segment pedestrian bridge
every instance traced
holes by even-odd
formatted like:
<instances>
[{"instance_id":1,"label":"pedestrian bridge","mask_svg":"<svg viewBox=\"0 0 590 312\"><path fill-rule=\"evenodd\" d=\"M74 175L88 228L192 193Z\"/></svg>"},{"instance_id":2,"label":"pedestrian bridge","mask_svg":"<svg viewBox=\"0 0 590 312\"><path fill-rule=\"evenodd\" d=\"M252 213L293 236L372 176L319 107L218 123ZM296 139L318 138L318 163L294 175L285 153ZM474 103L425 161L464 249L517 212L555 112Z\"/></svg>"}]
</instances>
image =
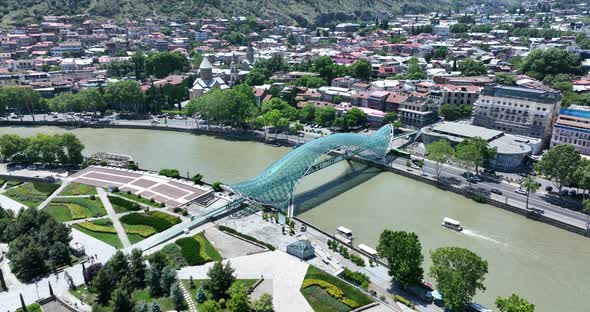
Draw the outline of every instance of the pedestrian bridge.
<instances>
[{"instance_id":1,"label":"pedestrian bridge","mask_svg":"<svg viewBox=\"0 0 590 312\"><path fill-rule=\"evenodd\" d=\"M269 167L256 177L248 181L229 186L237 194L259 203L276 207L284 210L288 208L292 200L296 185L303 177L340 161L357 155L367 158L379 160L383 159L388 152L393 136L394 131L392 125L387 125L370 135L351 133L340 133L315 139L295 149Z\"/></svg>"}]
</instances>

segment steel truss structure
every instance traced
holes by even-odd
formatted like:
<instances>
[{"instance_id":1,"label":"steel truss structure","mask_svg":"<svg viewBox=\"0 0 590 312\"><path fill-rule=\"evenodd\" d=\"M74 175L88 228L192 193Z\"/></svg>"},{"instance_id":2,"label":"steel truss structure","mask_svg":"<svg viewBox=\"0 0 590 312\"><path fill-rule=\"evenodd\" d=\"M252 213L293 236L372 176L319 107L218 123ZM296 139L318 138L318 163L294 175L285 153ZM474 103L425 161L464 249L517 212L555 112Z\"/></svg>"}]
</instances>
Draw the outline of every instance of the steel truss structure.
<instances>
[{"instance_id":1,"label":"steel truss structure","mask_svg":"<svg viewBox=\"0 0 590 312\"><path fill-rule=\"evenodd\" d=\"M283 210L287 208L294 193L296 184L306 175L325 167L326 162L336 163L336 162L359 154L365 157L383 159L386 155L393 137L393 129L392 125L386 125L371 135L367 135L352 133L339 133L313 140L295 149L276 162L256 177L248 181L229 186L235 193L259 203L276 207Z\"/></svg>"}]
</instances>

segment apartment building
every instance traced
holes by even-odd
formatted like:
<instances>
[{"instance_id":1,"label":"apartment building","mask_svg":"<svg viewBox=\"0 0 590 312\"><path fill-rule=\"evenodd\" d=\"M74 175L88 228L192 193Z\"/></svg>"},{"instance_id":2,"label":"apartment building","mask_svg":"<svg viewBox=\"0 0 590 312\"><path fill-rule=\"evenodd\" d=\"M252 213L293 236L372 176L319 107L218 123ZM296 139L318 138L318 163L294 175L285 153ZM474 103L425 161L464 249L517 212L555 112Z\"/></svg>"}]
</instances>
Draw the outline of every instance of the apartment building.
<instances>
[{"instance_id":1,"label":"apartment building","mask_svg":"<svg viewBox=\"0 0 590 312\"><path fill-rule=\"evenodd\" d=\"M556 119L561 102L561 94L556 91L497 85L490 84L485 86L481 94L474 105L474 117L473 124L490 129L500 130L508 133L542 139L543 145L548 144L551 137L552 127Z\"/></svg>"},{"instance_id":2,"label":"apartment building","mask_svg":"<svg viewBox=\"0 0 590 312\"><path fill-rule=\"evenodd\" d=\"M562 144L569 144L574 146L581 154L590 155L590 107L573 105L568 108L561 108L556 122L553 128L550 146L553 147Z\"/></svg>"}]
</instances>

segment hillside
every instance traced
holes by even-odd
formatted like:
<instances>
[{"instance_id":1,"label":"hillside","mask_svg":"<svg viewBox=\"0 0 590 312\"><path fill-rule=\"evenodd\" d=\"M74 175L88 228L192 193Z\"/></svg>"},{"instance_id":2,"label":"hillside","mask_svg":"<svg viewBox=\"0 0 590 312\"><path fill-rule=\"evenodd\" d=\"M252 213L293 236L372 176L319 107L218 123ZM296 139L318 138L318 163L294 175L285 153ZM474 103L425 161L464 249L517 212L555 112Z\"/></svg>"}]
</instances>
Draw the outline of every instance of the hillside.
<instances>
[{"instance_id":1,"label":"hillside","mask_svg":"<svg viewBox=\"0 0 590 312\"><path fill-rule=\"evenodd\" d=\"M178 19L194 17L228 17L234 15L256 16L266 18L279 18L288 21L296 21L302 24L309 22L326 22L335 18L339 20L362 18L367 18L378 12L385 13L410 13L437 10L445 11L456 8L464 8L474 3L486 3L493 4L514 2L516 0L434 0L426 2L409 0L260 0L256 1L246 0L169 0L165 1L157 0L5 0L3 5L0 9L0 18L3 25L18 24L39 21L43 15L70 15L87 13L96 16L121 20L145 17L160 17Z\"/></svg>"}]
</instances>

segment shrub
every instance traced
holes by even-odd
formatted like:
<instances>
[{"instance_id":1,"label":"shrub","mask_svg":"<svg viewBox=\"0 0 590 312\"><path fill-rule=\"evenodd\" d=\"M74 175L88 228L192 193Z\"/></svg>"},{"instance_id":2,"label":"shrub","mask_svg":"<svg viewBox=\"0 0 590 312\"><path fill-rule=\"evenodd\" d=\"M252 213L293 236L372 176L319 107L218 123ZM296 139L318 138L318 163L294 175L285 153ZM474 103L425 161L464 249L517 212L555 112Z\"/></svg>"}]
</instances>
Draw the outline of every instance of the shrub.
<instances>
[{"instance_id":1,"label":"shrub","mask_svg":"<svg viewBox=\"0 0 590 312\"><path fill-rule=\"evenodd\" d=\"M219 182L214 182L212 185L213 190L216 192L221 192L223 190L221 186L222 184L222 183L218 181Z\"/></svg>"},{"instance_id":2,"label":"shrub","mask_svg":"<svg viewBox=\"0 0 590 312\"><path fill-rule=\"evenodd\" d=\"M487 203L487 199L484 195L477 193L473 193L470 197L475 201L479 203Z\"/></svg>"},{"instance_id":3,"label":"shrub","mask_svg":"<svg viewBox=\"0 0 590 312\"><path fill-rule=\"evenodd\" d=\"M106 226L95 224L88 222L81 222L76 224L83 228L84 228L93 232L104 233L109 233L116 234L116 230L111 226Z\"/></svg>"},{"instance_id":4,"label":"shrub","mask_svg":"<svg viewBox=\"0 0 590 312\"><path fill-rule=\"evenodd\" d=\"M355 301L351 299L347 298L344 298L340 301L352 309L355 309L359 307L360 305Z\"/></svg>"},{"instance_id":5,"label":"shrub","mask_svg":"<svg viewBox=\"0 0 590 312\"><path fill-rule=\"evenodd\" d=\"M340 300L343 296L344 292L334 285L328 282L322 280L314 279L304 279L303 283L301 288L304 289L311 286L317 286L325 290L331 296L336 299Z\"/></svg>"},{"instance_id":6,"label":"shrub","mask_svg":"<svg viewBox=\"0 0 590 312\"><path fill-rule=\"evenodd\" d=\"M173 207L173 212L178 213L179 213L183 210L179 207L175 207L174 209Z\"/></svg>"},{"instance_id":7,"label":"shrub","mask_svg":"<svg viewBox=\"0 0 590 312\"><path fill-rule=\"evenodd\" d=\"M141 206L138 203L132 202L123 198L116 196L108 196L108 198L112 205L120 206L121 207L127 210L132 211L137 211L141 210Z\"/></svg>"},{"instance_id":8,"label":"shrub","mask_svg":"<svg viewBox=\"0 0 590 312\"><path fill-rule=\"evenodd\" d=\"M118 186L114 186L116 187L113 187L112 192L116 193L120 191L119 187Z\"/></svg>"},{"instance_id":9,"label":"shrub","mask_svg":"<svg viewBox=\"0 0 590 312\"><path fill-rule=\"evenodd\" d=\"M163 169L161 170L160 170L159 174L165 176L173 178L179 178L180 176L179 171L176 169Z\"/></svg>"},{"instance_id":10,"label":"shrub","mask_svg":"<svg viewBox=\"0 0 590 312\"><path fill-rule=\"evenodd\" d=\"M90 197L90 200L96 200L96 196L94 195L90 195L89 199Z\"/></svg>"},{"instance_id":11,"label":"shrub","mask_svg":"<svg viewBox=\"0 0 590 312\"><path fill-rule=\"evenodd\" d=\"M413 306L412 302L405 298L399 295L395 295L394 297L394 301L399 302L400 302L405 305L411 308L413 308Z\"/></svg>"},{"instance_id":12,"label":"shrub","mask_svg":"<svg viewBox=\"0 0 590 312\"><path fill-rule=\"evenodd\" d=\"M125 224L124 227L126 233L131 234L135 234L139 235L144 238L146 238L158 232L151 226L143 225L131 225Z\"/></svg>"},{"instance_id":13,"label":"shrub","mask_svg":"<svg viewBox=\"0 0 590 312\"><path fill-rule=\"evenodd\" d=\"M361 257L354 254L350 254L350 260L357 265L363 267L366 265L365 260Z\"/></svg>"},{"instance_id":14,"label":"shrub","mask_svg":"<svg viewBox=\"0 0 590 312\"><path fill-rule=\"evenodd\" d=\"M139 169L138 165L135 163L130 163L127 165L127 169L134 170L134 171Z\"/></svg>"},{"instance_id":15,"label":"shrub","mask_svg":"<svg viewBox=\"0 0 590 312\"><path fill-rule=\"evenodd\" d=\"M274 251L276 248L272 245L268 243L259 240L249 235L244 234L233 229L222 225L221 225L217 227L219 230L244 238L244 239L252 241L262 245L268 248L269 250Z\"/></svg>"},{"instance_id":16,"label":"shrub","mask_svg":"<svg viewBox=\"0 0 590 312\"><path fill-rule=\"evenodd\" d=\"M369 285L370 281L369 277L366 275L360 272L356 272L352 271L345 267L342 274L342 278L365 289L367 289Z\"/></svg>"},{"instance_id":17,"label":"shrub","mask_svg":"<svg viewBox=\"0 0 590 312\"><path fill-rule=\"evenodd\" d=\"M196 174L192 177L192 181L196 184L200 184L202 180L203 176L202 174Z\"/></svg>"}]
</instances>

